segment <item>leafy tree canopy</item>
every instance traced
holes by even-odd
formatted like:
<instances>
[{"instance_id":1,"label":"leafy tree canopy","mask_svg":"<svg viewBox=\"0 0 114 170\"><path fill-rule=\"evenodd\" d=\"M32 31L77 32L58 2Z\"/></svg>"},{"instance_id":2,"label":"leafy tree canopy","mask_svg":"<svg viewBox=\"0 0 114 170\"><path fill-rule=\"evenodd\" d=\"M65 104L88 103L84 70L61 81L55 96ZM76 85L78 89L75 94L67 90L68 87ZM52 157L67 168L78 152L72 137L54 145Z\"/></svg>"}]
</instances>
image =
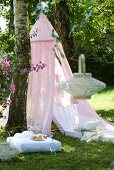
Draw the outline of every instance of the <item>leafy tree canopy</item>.
<instances>
[{"instance_id":1,"label":"leafy tree canopy","mask_svg":"<svg viewBox=\"0 0 114 170\"><path fill-rule=\"evenodd\" d=\"M62 0L47 0L49 1L43 0L48 4L49 8L48 9L48 13L47 13L50 18L54 18L53 13L53 12L57 5L61 8L63 8L63 13L65 13L63 6L65 2L68 8L69 12L70 13L66 13L66 16L70 22L70 29L69 36L73 37L74 45L74 53L73 57L69 56L74 60L72 61L76 60L80 53L84 53L87 58L89 58L91 65L89 69L93 69L95 70L91 70L96 74L100 73L100 69L97 73L95 67L93 67L92 63L99 65L103 67L108 64L110 65L114 65L114 12L113 7L114 9L114 4L112 0L66 0L68 1ZM1 11L0 15L2 15L7 19L7 23L8 27L6 32L0 34L0 49L0 53L4 52L5 53L10 53L14 51L14 37L13 4L13 0L0 0L0 11ZM37 11L37 7L38 1L34 0L29 0L29 5L30 28L34 23L37 18L38 13ZM111 69L111 74L114 75L114 70Z\"/></svg>"}]
</instances>

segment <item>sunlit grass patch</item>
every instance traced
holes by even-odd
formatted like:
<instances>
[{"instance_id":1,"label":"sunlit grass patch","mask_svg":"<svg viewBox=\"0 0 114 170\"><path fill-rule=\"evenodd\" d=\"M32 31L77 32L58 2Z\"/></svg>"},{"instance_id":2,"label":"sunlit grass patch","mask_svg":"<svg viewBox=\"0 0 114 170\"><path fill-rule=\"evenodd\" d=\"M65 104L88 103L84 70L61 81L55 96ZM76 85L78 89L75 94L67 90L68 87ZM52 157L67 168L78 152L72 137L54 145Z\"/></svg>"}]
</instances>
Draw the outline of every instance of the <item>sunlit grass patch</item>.
<instances>
[{"instance_id":1,"label":"sunlit grass patch","mask_svg":"<svg viewBox=\"0 0 114 170\"><path fill-rule=\"evenodd\" d=\"M3 106L1 104L0 106L0 112L4 111L3 110Z\"/></svg>"},{"instance_id":2,"label":"sunlit grass patch","mask_svg":"<svg viewBox=\"0 0 114 170\"><path fill-rule=\"evenodd\" d=\"M68 145L67 145L63 146L64 153L65 152L70 152L68 153L73 152L75 151L75 147L72 147Z\"/></svg>"},{"instance_id":3,"label":"sunlit grass patch","mask_svg":"<svg viewBox=\"0 0 114 170\"><path fill-rule=\"evenodd\" d=\"M101 110L107 111L112 110L114 109L114 87L108 87L102 91L101 92L96 94L92 96L90 102L96 111Z\"/></svg>"}]
</instances>

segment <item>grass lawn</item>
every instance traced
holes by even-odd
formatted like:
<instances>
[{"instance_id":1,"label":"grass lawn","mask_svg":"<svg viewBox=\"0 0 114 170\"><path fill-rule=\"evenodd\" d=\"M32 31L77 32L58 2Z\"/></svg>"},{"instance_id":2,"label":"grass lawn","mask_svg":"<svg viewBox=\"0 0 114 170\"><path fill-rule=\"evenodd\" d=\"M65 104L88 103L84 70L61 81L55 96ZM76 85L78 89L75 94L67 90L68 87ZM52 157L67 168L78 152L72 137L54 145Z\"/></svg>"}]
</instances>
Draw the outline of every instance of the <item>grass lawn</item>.
<instances>
[{"instance_id":1,"label":"grass lawn","mask_svg":"<svg viewBox=\"0 0 114 170\"><path fill-rule=\"evenodd\" d=\"M108 142L96 142L94 141L87 143L84 141L80 141L79 139L75 139L71 137L67 137L63 135L59 132L58 131L54 133L54 138L60 140L62 143L62 151L58 153L43 153L25 154L21 154L17 157L8 162L4 162L0 161L0 170L109 170L114 169L114 166L111 167L111 161L113 164L114 158L114 143ZM100 115L103 117L107 118L109 120L114 121L114 87L109 87L100 93L93 96L92 97L90 102L98 113Z\"/></svg>"}]
</instances>

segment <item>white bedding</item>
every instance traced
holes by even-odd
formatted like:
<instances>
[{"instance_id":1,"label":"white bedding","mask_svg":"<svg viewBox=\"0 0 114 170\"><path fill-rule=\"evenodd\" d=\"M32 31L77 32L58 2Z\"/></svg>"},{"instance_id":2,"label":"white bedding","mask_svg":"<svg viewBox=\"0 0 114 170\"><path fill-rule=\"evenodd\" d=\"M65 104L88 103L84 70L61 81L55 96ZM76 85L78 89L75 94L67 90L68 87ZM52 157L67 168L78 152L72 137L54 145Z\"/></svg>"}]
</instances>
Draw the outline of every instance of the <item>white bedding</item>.
<instances>
[{"instance_id":1,"label":"white bedding","mask_svg":"<svg viewBox=\"0 0 114 170\"><path fill-rule=\"evenodd\" d=\"M114 126L107 122L107 126L104 127L103 125L103 121L100 122L98 119L91 117L93 118L87 120L87 118L83 119L82 118L83 122L79 124L78 125L77 127L77 121L76 123L77 118L77 114L73 111L74 108L70 106L70 109L69 107L67 108L62 107L62 110L64 110L64 112L62 112L60 107L54 110L53 115L53 120L62 133L66 135L67 136L71 136L75 138L79 138L83 140L89 141L93 140L106 141L110 141L114 142ZM96 130L96 132L92 132L92 130Z\"/></svg>"},{"instance_id":2,"label":"white bedding","mask_svg":"<svg viewBox=\"0 0 114 170\"><path fill-rule=\"evenodd\" d=\"M42 152L53 151L57 152L55 151L61 151L61 142L54 139L48 137L48 138L41 141L36 141L32 139L33 133L28 131L25 131L21 133L16 133L13 137L9 137L7 138L7 142L9 142L10 146L16 149L21 153L37 152Z\"/></svg>"}]
</instances>

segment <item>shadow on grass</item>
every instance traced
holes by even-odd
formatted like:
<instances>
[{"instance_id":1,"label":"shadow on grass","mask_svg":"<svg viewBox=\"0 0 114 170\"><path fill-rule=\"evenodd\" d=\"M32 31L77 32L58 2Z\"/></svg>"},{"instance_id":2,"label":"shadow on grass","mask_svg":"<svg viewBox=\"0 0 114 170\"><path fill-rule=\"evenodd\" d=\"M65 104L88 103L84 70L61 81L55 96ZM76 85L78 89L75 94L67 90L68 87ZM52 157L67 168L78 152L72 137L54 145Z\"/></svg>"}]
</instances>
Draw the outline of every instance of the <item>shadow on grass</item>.
<instances>
[{"instance_id":1,"label":"shadow on grass","mask_svg":"<svg viewBox=\"0 0 114 170\"><path fill-rule=\"evenodd\" d=\"M109 86L107 87L101 91L97 93L100 94L108 92L111 93L109 92L114 92L114 86Z\"/></svg>"},{"instance_id":2,"label":"shadow on grass","mask_svg":"<svg viewBox=\"0 0 114 170\"><path fill-rule=\"evenodd\" d=\"M98 110L96 111L99 116L106 119L108 121L112 122L113 124L114 120L114 109L108 111L102 110Z\"/></svg>"}]
</instances>

